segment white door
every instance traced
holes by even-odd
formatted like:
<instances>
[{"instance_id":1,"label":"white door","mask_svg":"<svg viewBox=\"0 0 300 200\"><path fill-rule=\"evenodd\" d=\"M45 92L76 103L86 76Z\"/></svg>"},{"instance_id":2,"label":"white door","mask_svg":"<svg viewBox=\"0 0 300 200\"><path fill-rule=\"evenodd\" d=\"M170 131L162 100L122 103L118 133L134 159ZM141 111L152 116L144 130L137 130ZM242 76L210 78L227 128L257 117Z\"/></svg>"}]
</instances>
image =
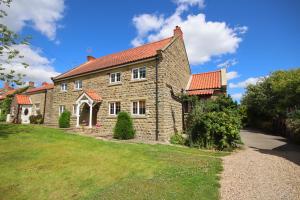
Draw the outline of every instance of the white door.
<instances>
[{"instance_id":1,"label":"white door","mask_svg":"<svg viewBox=\"0 0 300 200\"><path fill-rule=\"evenodd\" d=\"M21 123L24 124L29 124L30 122L29 118L32 114L32 106L30 105L22 105L21 114Z\"/></svg>"}]
</instances>

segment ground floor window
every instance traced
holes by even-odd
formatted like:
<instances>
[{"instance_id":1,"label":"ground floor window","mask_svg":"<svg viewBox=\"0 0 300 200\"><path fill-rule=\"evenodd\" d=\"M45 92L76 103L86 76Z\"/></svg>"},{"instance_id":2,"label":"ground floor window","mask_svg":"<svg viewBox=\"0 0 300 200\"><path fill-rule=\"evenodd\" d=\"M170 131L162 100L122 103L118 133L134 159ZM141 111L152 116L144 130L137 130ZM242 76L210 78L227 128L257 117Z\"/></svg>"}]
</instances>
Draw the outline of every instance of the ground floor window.
<instances>
[{"instance_id":1,"label":"ground floor window","mask_svg":"<svg viewBox=\"0 0 300 200\"><path fill-rule=\"evenodd\" d=\"M135 115L145 115L146 113L146 105L144 100L139 100L141 101L133 101L132 104L132 114Z\"/></svg>"},{"instance_id":2,"label":"ground floor window","mask_svg":"<svg viewBox=\"0 0 300 200\"><path fill-rule=\"evenodd\" d=\"M64 105L60 105L59 108L59 114L60 116L62 112L63 113L65 110L65 106Z\"/></svg>"},{"instance_id":3,"label":"ground floor window","mask_svg":"<svg viewBox=\"0 0 300 200\"><path fill-rule=\"evenodd\" d=\"M112 115L116 115L120 112L121 108L121 106L120 102L110 102L109 105L109 114Z\"/></svg>"}]
</instances>

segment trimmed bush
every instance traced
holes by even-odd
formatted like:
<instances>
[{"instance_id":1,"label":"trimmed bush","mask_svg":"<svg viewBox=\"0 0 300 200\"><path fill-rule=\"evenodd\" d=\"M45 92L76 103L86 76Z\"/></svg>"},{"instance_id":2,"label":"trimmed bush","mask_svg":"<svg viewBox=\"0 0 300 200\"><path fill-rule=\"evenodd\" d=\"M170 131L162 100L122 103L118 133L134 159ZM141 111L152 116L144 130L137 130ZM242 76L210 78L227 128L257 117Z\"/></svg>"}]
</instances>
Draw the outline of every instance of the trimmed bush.
<instances>
[{"instance_id":1,"label":"trimmed bush","mask_svg":"<svg viewBox=\"0 0 300 200\"><path fill-rule=\"evenodd\" d=\"M29 118L31 124L42 124L43 122L43 116L40 114L36 115L31 115Z\"/></svg>"},{"instance_id":2,"label":"trimmed bush","mask_svg":"<svg viewBox=\"0 0 300 200\"><path fill-rule=\"evenodd\" d=\"M120 112L118 115L116 124L114 128L114 133L113 137L117 139L124 139L122 140L130 139L134 138L135 132L134 127L133 129L133 124L132 120L130 116L127 112Z\"/></svg>"},{"instance_id":3,"label":"trimmed bush","mask_svg":"<svg viewBox=\"0 0 300 200\"><path fill-rule=\"evenodd\" d=\"M70 126L70 119L71 113L69 111L65 111L62 113L61 114L59 118L59 127L62 128L69 128Z\"/></svg>"},{"instance_id":4,"label":"trimmed bush","mask_svg":"<svg viewBox=\"0 0 300 200\"><path fill-rule=\"evenodd\" d=\"M179 133L175 133L175 134L171 136L170 141L171 144L185 145L186 143L186 139L182 136L183 135Z\"/></svg>"}]
</instances>

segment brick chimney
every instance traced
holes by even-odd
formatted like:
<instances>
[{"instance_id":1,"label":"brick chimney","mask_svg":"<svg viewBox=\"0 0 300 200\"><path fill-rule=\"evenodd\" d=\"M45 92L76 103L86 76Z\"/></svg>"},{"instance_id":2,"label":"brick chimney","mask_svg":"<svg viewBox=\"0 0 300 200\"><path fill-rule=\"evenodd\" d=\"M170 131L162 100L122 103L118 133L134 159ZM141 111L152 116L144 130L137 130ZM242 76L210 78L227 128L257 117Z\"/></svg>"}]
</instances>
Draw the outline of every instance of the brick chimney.
<instances>
[{"instance_id":1,"label":"brick chimney","mask_svg":"<svg viewBox=\"0 0 300 200\"><path fill-rule=\"evenodd\" d=\"M46 82L42 82L42 86L46 86L50 84Z\"/></svg>"},{"instance_id":2,"label":"brick chimney","mask_svg":"<svg viewBox=\"0 0 300 200\"><path fill-rule=\"evenodd\" d=\"M180 27L178 26L176 26L173 32L174 32L174 36L181 36L182 38L183 34L183 33Z\"/></svg>"},{"instance_id":3,"label":"brick chimney","mask_svg":"<svg viewBox=\"0 0 300 200\"><path fill-rule=\"evenodd\" d=\"M97 59L95 57L91 56L87 56L87 61L91 61Z\"/></svg>"},{"instance_id":4,"label":"brick chimney","mask_svg":"<svg viewBox=\"0 0 300 200\"><path fill-rule=\"evenodd\" d=\"M33 88L35 84L33 81L29 81L28 85L30 85L28 86Z\"/></svg>"}]
</instances>

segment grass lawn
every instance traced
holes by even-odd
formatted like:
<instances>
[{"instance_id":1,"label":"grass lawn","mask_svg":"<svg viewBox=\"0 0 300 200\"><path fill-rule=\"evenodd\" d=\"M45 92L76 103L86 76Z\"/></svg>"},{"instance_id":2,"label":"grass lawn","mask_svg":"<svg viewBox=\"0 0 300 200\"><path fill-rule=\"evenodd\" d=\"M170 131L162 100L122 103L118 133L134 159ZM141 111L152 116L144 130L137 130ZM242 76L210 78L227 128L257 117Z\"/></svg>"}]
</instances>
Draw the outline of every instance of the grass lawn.
<instances>
[{"instance_id":1,"label":"grass lawn","mask_svg":"<svg viewBox=\"0 0 300 200\"><path fill-rule=\"evenodd\" d=\"M32 200L53 199L211 199L219 199L219 180L218 175L222 169L220 157L226 153L203 151L192 149L162 145L131 144L101 141L92 138L69 134L60 130L36 126L10 125L0 124L0 199L28 199Z\"/></svg>"}]
</instances>

